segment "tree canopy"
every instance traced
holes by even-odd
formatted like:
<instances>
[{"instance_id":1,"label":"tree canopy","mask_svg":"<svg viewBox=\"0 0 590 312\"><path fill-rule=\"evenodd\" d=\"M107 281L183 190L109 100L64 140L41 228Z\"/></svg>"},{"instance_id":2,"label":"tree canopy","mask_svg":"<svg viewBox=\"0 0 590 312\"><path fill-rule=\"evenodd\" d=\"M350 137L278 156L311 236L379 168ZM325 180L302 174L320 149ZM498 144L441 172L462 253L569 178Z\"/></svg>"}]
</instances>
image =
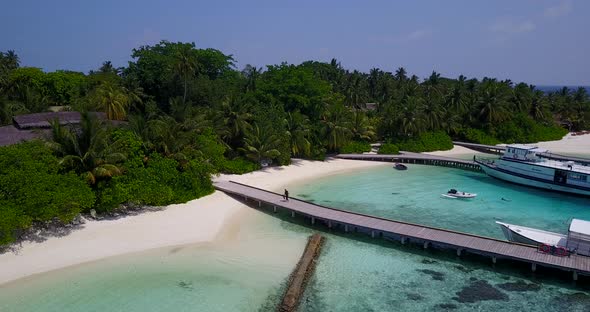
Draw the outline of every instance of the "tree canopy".
<instances>
[{"instance_id":1,"label":"tree canopy","mask_svg":"<svg viewBox=\"0 0 590 312\"><path fill-rule=\"evenodd\" d=\"M323 159L327 153L367 151L370 141L384 141L388 151L408 150L419 151L451 148L451 138L481 143L520 143L559 139L569 130L590 128L590 99L585 89L572 90L564 88L556 92L545 93L528 84L490 78L445 77L434 71L422 80L400 67L393 72L373 67L368 73L345 69L336 58L329 62L307 61L298 65L283 63L262 68L247 64L242 70L236 69L234 57L215 49L198 47L195 43L162 41L156 44L138 47L131 52L132 59L125 67L117 68L108 60L89 74L65 70L46 72L38 68L22 66L15 51L0 52L0 123L9 124L14 115L47 111L53 105L82 112L83 120L78 127L53 124L51 139L44 143L35 142L0 148L0 194L0 243L10 241L18 231L34 223L57 218L67 222L77 213L91 209L108 211L123 203L161 205L189 200L212 192L210 175L217 172L242 173L257 169L262 164L281 165L290 163L291 157ZM102 122L92 118L86 111L104 111L109 121Z\"/></svg>"}]
</instances>

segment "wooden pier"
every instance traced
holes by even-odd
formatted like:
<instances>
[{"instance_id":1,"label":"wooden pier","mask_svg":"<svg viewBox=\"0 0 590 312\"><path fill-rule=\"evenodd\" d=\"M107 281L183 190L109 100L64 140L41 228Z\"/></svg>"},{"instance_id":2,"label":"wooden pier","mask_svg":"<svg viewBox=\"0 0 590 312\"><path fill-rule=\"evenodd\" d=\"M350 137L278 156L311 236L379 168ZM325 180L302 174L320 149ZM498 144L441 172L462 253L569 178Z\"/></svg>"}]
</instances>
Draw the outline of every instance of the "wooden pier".
<instances>
[{"instance_id":1,"label":"wooden pier","mask_svg":"<svg viewBox=\"0 0 590 312\"><path fill-rule=\"evenodd\" d=\"M440 166L455 168L480 172L481 170L480 165L473 161L441 156L407 152L400 152L400 155L378 154L341 154L334 156L337 158L355 160L361 160L404 163Z\"/></svg>"},{"instance_id":2,"label":"wooden pier","mask_svg":"<svg viewBox=\"0 0 590 312\"><path fill-rule=\"evenodd\" d=\"M492 154L496 154L500 155L503 154L506 149L504 146L485 145L483 144L469 143L465 142L453 141L453 145L461 146L475 151Z\"/></svg>"},{"instance_id":3,"label":"wooden pier","mask_svg":"<svg viewBox=\"0 0 590 312\"><path fill-rule=\"evenodd\" d=\"M218 181L213 184L216 189L231 195L255 202L261 208L266 207L276 212L279 208L290 212L293 218L296 214L308 218L311 224L320 223L324 224L331 229L337 229L347 232L355 232L367 234L374 238L379 237L386 239L399 241L403 244L410 242L421 244L425 248L433 247L456 250L458 256L464 252L481 255L490 257L495 264L498 258L529 263L533 272L540 266L549 267L571 272L573 279L577 280L579 275L590 275L590 257L575 255L561 257L537 251L536 246L527 245L465 233L393 220L331 208L292 198L287 201L279 194L232 181Z\"/></svg>"}]
</instances>

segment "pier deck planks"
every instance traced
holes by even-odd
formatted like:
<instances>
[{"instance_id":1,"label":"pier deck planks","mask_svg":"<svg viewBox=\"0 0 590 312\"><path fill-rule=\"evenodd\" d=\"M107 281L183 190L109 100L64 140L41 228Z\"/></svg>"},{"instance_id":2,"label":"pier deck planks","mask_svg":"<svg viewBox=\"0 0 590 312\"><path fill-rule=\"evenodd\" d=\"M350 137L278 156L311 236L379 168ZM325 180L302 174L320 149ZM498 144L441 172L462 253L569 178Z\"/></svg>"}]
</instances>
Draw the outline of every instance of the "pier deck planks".
<instances>
[{"instance_id":1,"label":"pier deck planks","mask_svg":"<svg viewBox=\"0 0 590 312\"><path fill-rule=\"evenodd\" d=\"M381 232L387 234L431 243L437 245L465 250L469 252L500 258L504 258L536 264L571 271L575 271L581 274L590 275L590 257L575 255L567 257L560 257L538 252L535 246L521 244L465 233L397 221L331 208L292 198L288 201L284 200L280 194L231 181L219 181L214 183L215 188L226 193L262 202L310 217L314 217L318 221L331 222L332 226L341 225L348 225L348 231L352 231L356 227L375 231L376 236Z\"/></svg>"}]
</instances>

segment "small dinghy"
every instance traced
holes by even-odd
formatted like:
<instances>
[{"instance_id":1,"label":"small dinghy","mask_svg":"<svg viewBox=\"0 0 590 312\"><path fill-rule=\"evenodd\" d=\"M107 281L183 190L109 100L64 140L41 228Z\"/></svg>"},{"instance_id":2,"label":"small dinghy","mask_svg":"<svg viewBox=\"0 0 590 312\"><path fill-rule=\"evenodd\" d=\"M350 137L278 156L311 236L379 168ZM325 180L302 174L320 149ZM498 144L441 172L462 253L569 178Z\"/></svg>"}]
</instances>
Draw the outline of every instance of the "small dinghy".
<instances>
[{"instance_id":1,"label":"small dinghy","mask_svg":"<svg viewBox=\"0 0 590 312\"><path fill-rule=\"evenodd\" d=\"M408 169L407 166L404 165L400 163L396 163L394 166L395 169L400 170L406 170Z\"/></svg>"},{"instance_id":2,"label":"small dinghy","mask_svg":"<svg viewBox=\"0 0 590 312\"><path fill-rule=\"evenodd\" d=\"M451 189L445 194L441 194L441 196L449 198L473 198L477 196L477 194L458 191L455 189Z\"/></svg>"}]
</instances>

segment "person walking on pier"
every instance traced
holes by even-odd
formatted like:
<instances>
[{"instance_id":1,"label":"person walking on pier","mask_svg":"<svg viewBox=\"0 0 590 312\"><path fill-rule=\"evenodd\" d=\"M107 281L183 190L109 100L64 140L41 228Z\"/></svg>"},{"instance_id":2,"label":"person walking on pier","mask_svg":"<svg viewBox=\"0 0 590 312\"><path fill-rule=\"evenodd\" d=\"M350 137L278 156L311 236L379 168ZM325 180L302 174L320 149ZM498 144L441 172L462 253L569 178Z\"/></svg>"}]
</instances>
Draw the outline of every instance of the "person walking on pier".
<instances>
[{"instance_id":1,"label":"person walking on pier","mask_svg":"<svg viewBox=\"0 0 590 312\"><path fill-rule=\"evenodd\" d=\"M286 190L285 188L283 197L287 202L289 199L289 193L287 189Z\"/></svg>"}]
</instances>

